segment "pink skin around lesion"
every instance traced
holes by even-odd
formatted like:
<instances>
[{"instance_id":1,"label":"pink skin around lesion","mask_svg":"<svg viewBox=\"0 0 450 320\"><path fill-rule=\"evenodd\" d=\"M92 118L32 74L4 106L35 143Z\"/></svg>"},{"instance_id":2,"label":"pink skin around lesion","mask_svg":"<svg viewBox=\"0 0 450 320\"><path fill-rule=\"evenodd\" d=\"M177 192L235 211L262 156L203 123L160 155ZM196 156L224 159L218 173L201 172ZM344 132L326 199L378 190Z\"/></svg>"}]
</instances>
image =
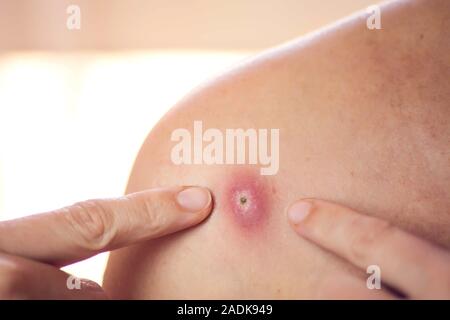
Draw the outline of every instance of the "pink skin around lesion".
<instances>
[{"instance_id":1,"label":"pink skin around lesion","mask_svg":"<svg viewBox=\"0 0 450 320\"><path fill-rule=\"evenodd\" d=\"M229 176L223 187L223 192L219 199L224 208L224 212L238 228L246 230L249 232L263 229L267 221L270 210L271 199L268 190L268 179L252 171L239 170Z\"/></svg>"}]
</instances>

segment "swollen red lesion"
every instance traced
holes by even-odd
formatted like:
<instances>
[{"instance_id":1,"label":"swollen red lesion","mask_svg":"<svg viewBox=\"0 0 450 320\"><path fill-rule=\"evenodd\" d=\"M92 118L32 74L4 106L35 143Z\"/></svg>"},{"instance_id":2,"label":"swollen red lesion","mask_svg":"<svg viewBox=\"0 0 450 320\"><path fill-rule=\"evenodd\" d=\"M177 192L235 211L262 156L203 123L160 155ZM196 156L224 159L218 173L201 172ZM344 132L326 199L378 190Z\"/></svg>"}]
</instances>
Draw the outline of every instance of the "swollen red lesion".
<instances>
[{"instance_id":1,"label":"swollen red lesion","mask_svg":"<svg viewBox=\"0 0 450 320\"><path fill-rule=\"evenodd\" d=\"M251 198L252 198L251 193L247 190L236 190L234 197L233 195L233 200L235 203L237 208L241 214L244 214L250 209L253 202Z\"/></svg>"},{"instance_id":2,"label":"swollen red lesion","mask_svg":"<svg viewBox=\"0 0 450 320\"><path fill-rule=\"evenodd\" d=\"M263 226L269 214L271 200L270 197L271 195L268 178L260 175L252 170L238 170L232 173L225 183L221 199L226 214L232 219L233 223L246 229L257 229Z\"/></svg>"}]
</instances>

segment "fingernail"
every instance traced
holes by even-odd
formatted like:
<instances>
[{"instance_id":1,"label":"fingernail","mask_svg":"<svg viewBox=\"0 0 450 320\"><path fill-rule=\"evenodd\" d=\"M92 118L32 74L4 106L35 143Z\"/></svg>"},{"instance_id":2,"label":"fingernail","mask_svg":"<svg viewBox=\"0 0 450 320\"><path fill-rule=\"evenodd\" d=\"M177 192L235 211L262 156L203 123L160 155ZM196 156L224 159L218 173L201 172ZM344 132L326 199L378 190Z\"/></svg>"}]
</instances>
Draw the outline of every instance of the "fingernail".
<instances>
[{"instance_id":1,"label":"fingernail","mask_svg":"<svg viewBox=\"0 0 450 320\"><path fill-rule=\"evenodd\" d=\"M309 215L312 205L310 202L304 201L299 201L295 203L288 209L288 219L294 224L298 224L302 222Z\"/></svg>"},{"instance_id":2,"label":"fingernail","mask_svg":"<svg viewBox=\"0 0 450 320\"><path fill-rule=\"evenodd\" d=\"M181 207L190 212L196 212L200 211L209 205L211 198L211 194L207 189L199 187L190 187L178 193L176 200Z\"/></svg>"}]
</instances>

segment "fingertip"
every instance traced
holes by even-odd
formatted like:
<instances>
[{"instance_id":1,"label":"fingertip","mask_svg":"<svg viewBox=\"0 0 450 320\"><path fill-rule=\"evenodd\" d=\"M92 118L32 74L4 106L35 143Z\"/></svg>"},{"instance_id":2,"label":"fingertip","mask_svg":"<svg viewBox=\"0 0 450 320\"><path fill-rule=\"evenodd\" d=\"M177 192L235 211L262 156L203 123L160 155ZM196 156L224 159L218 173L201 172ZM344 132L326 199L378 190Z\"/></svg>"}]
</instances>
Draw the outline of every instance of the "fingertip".
<instances>
[{"instance_id":1,"label":"fingertip","mask_svg":"<svg viewBox=\"0 0 450 320\"><path fill-rule=\"evenodd\" d=\"M79 287L74 288L69 290L78 291L76 290L80 291L81 295L82 296L74 295L73 299L77 299L100 300L105 300L109 299L107 294L100 285L95 282L88 279L79 279Z\"/></svg>"},{"instance_id":2,"label":"fingertip","mask_svg":"<svg viewBox=\"0 0 450 320\"><path fill-rule=\"evenodd\" d=\"M178 218L178 223L177 221L178 228L183 229L196 225L204 221L211 213L213 209L213 196L211 192L208 188L196 186L189 186L187 187L183 187L175 196L175 200L176 204L179 209Z\"/></svg>"},{"instance_id":3,"label":"fingertip","mask_svg":"<svg viewBox=\"0 0 450 320\"><path fill-rule=\"evenodd\" d=\"M287 213L288 219L291 225L295 227L301 224L308 218L311 213L313 205L312 201L308 200L299 200L290 205L287 211Z\"/></svg>"},{"instance_id":4,"label":"fingertip","mask_svg":"<svg viewBox=\"0 0 450 320\"><path fill-rule=\"evenodd\" d=\"M176 203L180 206L182 210L188 213L196 213L206 215L210 213L212 205L212 197L211 193L207 188L201 187L187 187L182 190L176 195Z\"/></svg>"}]
</instances>

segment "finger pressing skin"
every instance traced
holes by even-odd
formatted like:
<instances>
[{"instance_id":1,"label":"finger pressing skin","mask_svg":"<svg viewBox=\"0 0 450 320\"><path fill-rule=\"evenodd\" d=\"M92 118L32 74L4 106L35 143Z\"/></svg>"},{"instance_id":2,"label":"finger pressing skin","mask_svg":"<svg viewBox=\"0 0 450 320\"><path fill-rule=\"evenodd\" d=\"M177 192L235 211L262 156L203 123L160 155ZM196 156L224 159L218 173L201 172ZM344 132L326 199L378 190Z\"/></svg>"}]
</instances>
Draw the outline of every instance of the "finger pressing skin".
<instances>
[{"instance_id":1,"label":"finger pressing skin","mask_svg":"<svg viewBox=\"0 0 450 320\"><path fill-rule=\"evenodd\" d=\"M212 198L210 193L206 188L192 187L174 187L176 188L153 189L136 193L113 199L100 199L84 201L52 212L40 214L0 223L0 252L8 253L59 266L68 264L84 259L101 252L115 249L141 241L158 237L178 231L199 223L208 216L212 209Z\"/></svg>"},{"instance_id":2,"label":"finger pressing skin","mask_svg":"<svg viewBox=\"0 0 450 320\"><path fill-rule=\"evenodd\" d=\"M371 265L376 265L380 267L382 278L385 282L411 298L450 298L450 254L443 249L398 228L381 219L363 215L345 207L324 201L310 199L294 203L288 210L288 217L291 224L297 233L342 257L364 270Z\"/></svg>"},{"instance_id":3,"label":"finger pressing skin","mask_svg":"<svg viewBox=\"0 0 450 320\"><path fill-rule=\"evenodd\" d=\"M316 299L349 300L391 300L396 299L396 296L392 294L387 290L383 288L379 289L368 289L366 283L367 282L360 278L345 272L336 272L336 273L324 275L317 287Z\"/></svg>"},{"instance_id":4,"label":"finger pressing skin","mask_svg":"<svg viewBox=\"0 0 450 320\"><path fill-rule=\"evenodd\" d=\"M40 300L57 299L107 299L107 296L100 286L94 282L82 279L78 279L50 265L27 259L20 257L0 254L0 300L36 299Z\"/></svg>"}]
</instances>

